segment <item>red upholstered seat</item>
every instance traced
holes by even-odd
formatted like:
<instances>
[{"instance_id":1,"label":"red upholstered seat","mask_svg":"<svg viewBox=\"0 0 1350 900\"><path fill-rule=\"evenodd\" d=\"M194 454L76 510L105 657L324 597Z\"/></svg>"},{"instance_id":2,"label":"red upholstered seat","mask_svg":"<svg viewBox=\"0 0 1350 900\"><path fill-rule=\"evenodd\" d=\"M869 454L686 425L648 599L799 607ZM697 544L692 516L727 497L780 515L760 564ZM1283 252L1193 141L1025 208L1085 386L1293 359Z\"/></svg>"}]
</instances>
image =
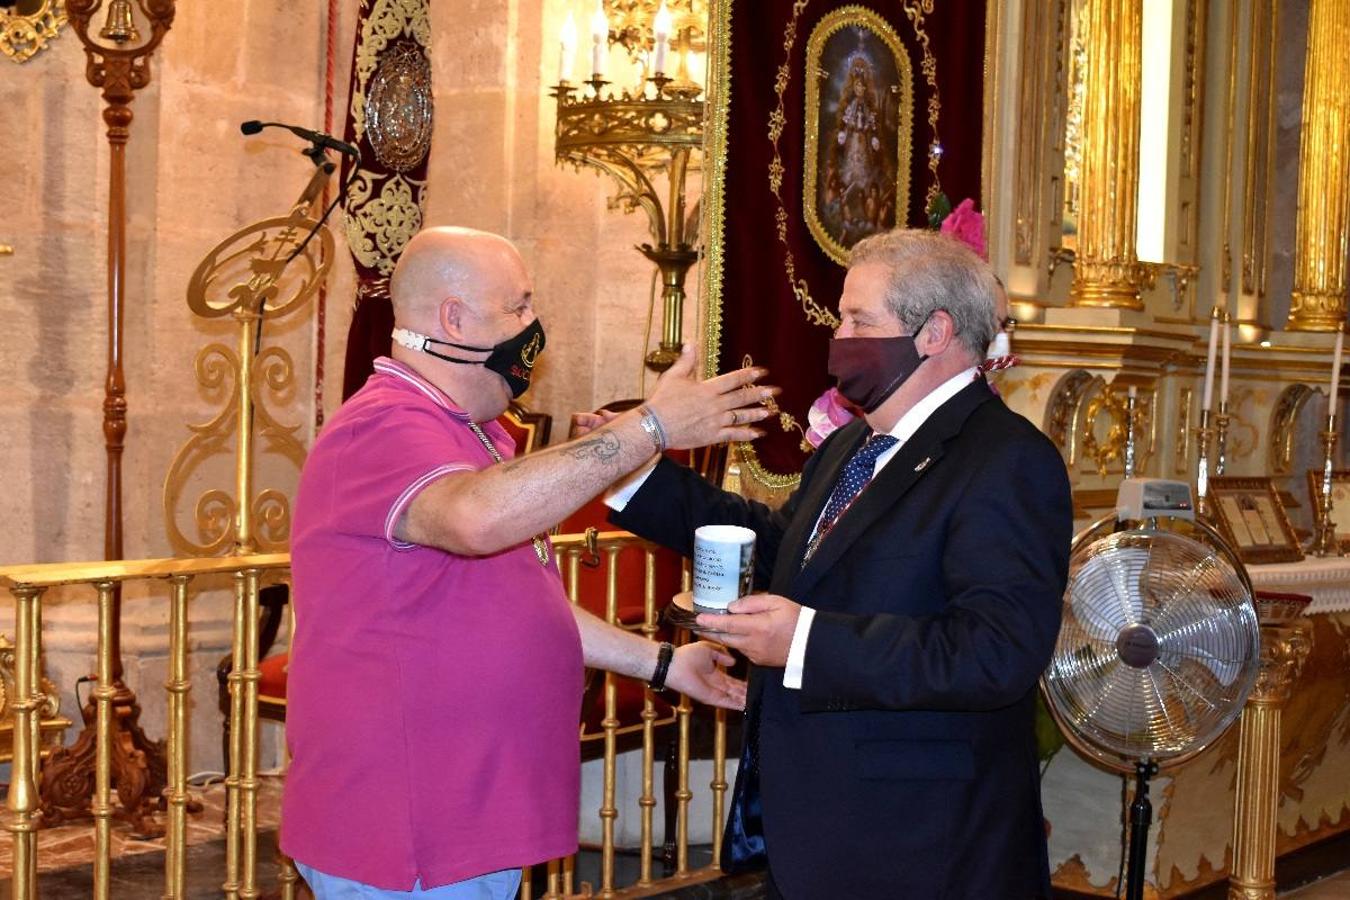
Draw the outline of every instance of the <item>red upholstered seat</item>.
<instances>
[{"instance_id":1,"label":"red upholstered seat","mask_svg":"<svg viewBox=\"0 0 1350 900\"><path fill-rule=\"evenodd\" d=\"M260 697L284 701L286 694L286 683L288 663L288 653L283 652L269 657L260 663L260 678L258 686Z\"/></svg>"}]
</instances>

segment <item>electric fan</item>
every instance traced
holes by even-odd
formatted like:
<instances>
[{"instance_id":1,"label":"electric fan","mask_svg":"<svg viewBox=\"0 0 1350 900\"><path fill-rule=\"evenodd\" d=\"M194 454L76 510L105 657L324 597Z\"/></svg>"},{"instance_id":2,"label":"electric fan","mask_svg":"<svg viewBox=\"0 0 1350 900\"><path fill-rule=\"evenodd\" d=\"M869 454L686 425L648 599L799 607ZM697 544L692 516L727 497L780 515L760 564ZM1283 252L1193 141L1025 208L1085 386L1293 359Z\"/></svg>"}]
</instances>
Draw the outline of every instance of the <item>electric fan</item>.
<instances>
[{"instance_id":1,"label":"electric fan","mask_svg":"<svg viewBox=\"0 0 1350 900\"><path fill-rule=\"evenodd\" d=\"M1147 781L1163 767L1174 766L1198 754L1225 731L1241 711L1258 671L1259 630L1250 581L1240 560L1217 531L1193 515L1189 484L1150 479L1127 479L1121 483L1116 512L1091 525L1073 540L1061 630L1051 662L1041 681L1046 704L1070 743L1105 767L1136 776L1135 800L1131 806L1126 900L1143 898L1145 854L1152 813Z\"/></svg>"}]
</instances>

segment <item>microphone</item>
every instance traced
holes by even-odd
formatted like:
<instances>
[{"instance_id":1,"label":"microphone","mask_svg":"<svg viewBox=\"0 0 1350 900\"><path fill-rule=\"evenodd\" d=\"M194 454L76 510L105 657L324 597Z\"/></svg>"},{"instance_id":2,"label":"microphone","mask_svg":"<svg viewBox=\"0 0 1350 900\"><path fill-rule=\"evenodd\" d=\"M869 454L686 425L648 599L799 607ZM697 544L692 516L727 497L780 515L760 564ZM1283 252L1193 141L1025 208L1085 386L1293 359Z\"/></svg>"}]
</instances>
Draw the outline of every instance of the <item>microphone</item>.
<instances>
[{"instance_id":1,"label":"microphone","mask_svg":"<svg viewBox=\"0 0 1350 900\"><path fill-rule=\"evenodd\" d=\"M298 126L274 122L264 122L257 120L250 120L242 123L239 130L245 135L256 135L265 128L274 127L283 128L312 143L318 148L327 148L360 160L361 154L356 146L321 132L315 131Z\"/></svg>"}]
</instances>

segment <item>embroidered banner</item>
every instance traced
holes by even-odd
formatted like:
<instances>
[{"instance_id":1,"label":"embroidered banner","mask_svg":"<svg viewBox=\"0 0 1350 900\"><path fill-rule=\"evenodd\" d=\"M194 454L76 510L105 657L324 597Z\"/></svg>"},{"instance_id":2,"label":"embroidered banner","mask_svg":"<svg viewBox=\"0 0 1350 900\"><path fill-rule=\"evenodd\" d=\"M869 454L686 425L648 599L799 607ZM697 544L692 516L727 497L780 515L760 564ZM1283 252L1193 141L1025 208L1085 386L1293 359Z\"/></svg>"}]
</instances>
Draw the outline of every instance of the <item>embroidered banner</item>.
<instances>
[{"instance_id":1,"label":"embroidered banner","mask_svg":"<svg viewBox=\"0 0 1350 900\"><path fill-rule=\"evenodd\" d=\"M861 3L826 0L762 3L751 0L719 0L713 11L714 54L709 123L709 228L703 349L708 374L737 368L747 356L771 370L770 381L782 386L780 428L771 421L768 436L742 448L743 475L775 489L793 484L805 459L802 434L811 402L830 386L825 363L849 248L864 236L902 224L926 226L929 205L940 192L955 201L981 197L987 10L985 0L905 0Z\"/></svg>"},{"instance_id":2,"label":"embroidered banner","mask_svg":"<svg viewBox=\"0 0 1350 900\"><path fill-rule=\"evenodd\" d=\"M404 246L422 227L429 150L432 136L433 106L430 46L429 0L362 0L354 45L349 105L344 138L359 147L363 158L353 174L354 161L344 156L343 185L348 185L345 202L347 240L357 273L357 289L345 357L343 388L344 400L362 386L372 370L374 357L389 354L393 316L388 293L389 277Z\"/></svg>"}]
</instances>

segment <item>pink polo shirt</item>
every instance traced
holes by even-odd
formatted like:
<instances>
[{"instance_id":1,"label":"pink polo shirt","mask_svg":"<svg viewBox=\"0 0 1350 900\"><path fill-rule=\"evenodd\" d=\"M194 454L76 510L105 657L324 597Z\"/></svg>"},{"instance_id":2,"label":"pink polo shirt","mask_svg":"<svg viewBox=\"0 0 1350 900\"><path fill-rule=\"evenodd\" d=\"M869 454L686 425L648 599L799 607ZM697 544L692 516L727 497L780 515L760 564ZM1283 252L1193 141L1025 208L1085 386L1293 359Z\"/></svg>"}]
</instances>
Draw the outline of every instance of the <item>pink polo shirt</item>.
<instances>
[{"instance_id":1,"label":"pink polo shirt","mask_svg":"<svg viewBox=\"0 0 1350 900\"><path fill-rule=\"evenodd\" d=\"M320 871L395 891L434 887L506 868L528 865L576 852L579 793L578 724L584 672L579 636L555 561L541 566L530 540L491 556L470 558L395 540L394 525L419 491L443 476L495 464L468 426L468 416L442 392L399 362L380 357L372 377L328 422L304 465L296 500L292 544L296 631L288 674L287 740L292 754L283 795L282 848L288 855ZM483 426L504 458L513 456L514 443L495 422Z\"/></svg>"}]
</instances>

